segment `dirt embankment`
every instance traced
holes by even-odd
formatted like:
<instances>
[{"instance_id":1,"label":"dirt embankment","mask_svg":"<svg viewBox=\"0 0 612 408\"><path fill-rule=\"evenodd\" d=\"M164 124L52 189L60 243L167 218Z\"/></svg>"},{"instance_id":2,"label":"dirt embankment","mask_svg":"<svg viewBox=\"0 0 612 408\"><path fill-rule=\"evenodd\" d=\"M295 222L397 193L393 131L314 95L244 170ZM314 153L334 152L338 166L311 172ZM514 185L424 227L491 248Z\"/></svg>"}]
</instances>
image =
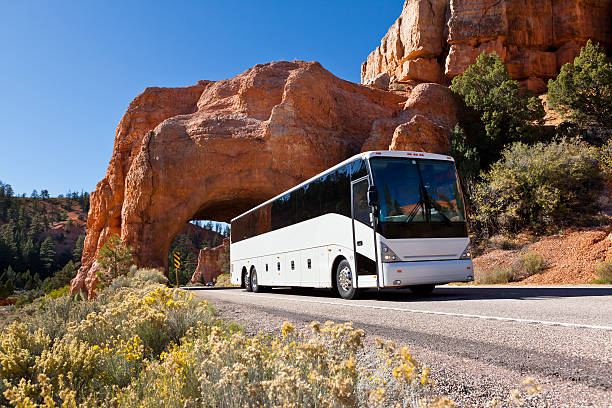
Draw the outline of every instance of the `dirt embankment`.
<instances>
[{"instance_id":1,"label":"dirt embankment","mask_svg":"<svg viewBox=\"0 0 612 408\"><path fill-rule=\"evenodd\" d=\"M612 226L581 228L574 228L559 234L547 236L536 242L527 244L517 249L493 249L474 259L475 274L490 274L496 269L512 268L521 254L532 251L542 256L546 262L546 267L542 273L530 276L518 283L527 284L577 284L588 283L599 278L594 270L598 263L608 259L612 259Z\"/></svg>"}]
</instances>

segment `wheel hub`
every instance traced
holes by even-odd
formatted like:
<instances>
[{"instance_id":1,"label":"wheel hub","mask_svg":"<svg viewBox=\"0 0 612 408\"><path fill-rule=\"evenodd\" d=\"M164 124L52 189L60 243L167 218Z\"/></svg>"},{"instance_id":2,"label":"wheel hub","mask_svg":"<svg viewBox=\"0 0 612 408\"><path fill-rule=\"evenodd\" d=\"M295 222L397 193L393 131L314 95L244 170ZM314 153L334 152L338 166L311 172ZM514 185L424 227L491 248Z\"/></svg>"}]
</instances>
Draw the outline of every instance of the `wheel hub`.
<instances>
[{"instance_id":1,"label":"wheel hub","mask_svg":"<svg viewBox=\"0 0 612 408\"><path fill-rule=\"evenodd\" d=\"M344 267L339 273L338 278L339 276L339 284L342 289L342 290L346 292L350 290L352 286L352 279L351 272L349 267Z\"/></svg>"}]
</instances>

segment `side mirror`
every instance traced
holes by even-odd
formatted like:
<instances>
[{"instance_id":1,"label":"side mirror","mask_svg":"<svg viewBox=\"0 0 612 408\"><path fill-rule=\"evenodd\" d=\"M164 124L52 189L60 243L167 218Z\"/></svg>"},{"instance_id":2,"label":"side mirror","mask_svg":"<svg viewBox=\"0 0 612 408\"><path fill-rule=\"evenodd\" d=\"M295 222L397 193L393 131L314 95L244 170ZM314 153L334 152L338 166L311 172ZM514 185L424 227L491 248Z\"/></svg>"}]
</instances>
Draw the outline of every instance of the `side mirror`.
<instances>
[{"instance_id":1,"label":"side mirror","mask_svg":"<svg viewBox=\"0 0 612 408\"><path fill-rule=\"evenodd\" d=\"M378 192L376 186L372 185L371 184L368 188L367 195L367 200L368 204L370 207L374 207L378 206L379 202Z\"/></svg>"}]
</instances>

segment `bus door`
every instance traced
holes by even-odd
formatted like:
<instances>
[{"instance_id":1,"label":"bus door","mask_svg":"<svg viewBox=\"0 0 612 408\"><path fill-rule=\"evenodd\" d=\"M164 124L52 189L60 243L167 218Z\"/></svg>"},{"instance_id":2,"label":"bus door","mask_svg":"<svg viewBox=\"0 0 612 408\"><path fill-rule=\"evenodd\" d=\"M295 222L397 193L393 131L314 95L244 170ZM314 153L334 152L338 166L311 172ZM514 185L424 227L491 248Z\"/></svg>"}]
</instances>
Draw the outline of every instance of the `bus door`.
<instances>
[{"instance_id":1,"label":"bus door","mask_svg":"<svg viewBox=\"0 0 612 408\"><path fill-rule=\"evenodd\" d=\"M355 260L358 281L356 287L376 287L377 278L374 243L374 235L372 225L372 211L367 201L368 180L367 176L351 182L352 209L353 237Z\"/></svg>"}]
</instances>

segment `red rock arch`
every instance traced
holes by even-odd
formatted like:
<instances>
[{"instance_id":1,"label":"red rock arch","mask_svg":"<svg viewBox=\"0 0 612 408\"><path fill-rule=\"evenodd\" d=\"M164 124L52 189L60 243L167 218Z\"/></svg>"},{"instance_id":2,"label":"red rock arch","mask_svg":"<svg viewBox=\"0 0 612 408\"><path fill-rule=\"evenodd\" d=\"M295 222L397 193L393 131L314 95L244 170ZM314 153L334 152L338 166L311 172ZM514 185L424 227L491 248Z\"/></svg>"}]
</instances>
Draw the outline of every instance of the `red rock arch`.
<instances>
[{"instance_id":1,"label":"red rock arch","mask_svg":"<svg viewBox=\"0 0 612 408\"><path fill-rule=\"evenodd\" d=\"M406 100L403 96L347 82L332 75L316 62L275 62L254 67L232 79L215 82L202 81L195 86L184 88L149 88L133 101L118 126L113 153L106 176L92 192L87 234L81 269L71 285L71 292L82 290L92 296L96 282L96 254L111 234L118 233L135 251L135 261L140 266L167 268L167 251L174 237L190 219L212 219L224 221L358 152L368 137L374 120L394 117Z\"/></svg>"}]
</instances>

